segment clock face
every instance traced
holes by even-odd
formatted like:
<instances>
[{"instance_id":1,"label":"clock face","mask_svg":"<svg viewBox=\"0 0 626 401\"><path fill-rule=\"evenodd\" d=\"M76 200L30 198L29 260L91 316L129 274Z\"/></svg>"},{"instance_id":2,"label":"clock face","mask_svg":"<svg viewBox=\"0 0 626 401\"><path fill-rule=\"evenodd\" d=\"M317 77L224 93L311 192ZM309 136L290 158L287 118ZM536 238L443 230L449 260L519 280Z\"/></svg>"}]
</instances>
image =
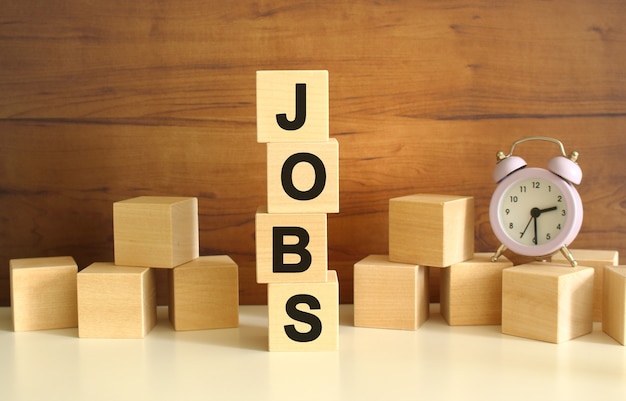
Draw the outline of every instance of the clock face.
<instances>
[{"instance_id":1,"label":"clock face","mask_svg":"<svg viewBox=\"0 0 626 401\"><path fill-rule=\"evenodd\" d=\"M583 211L582 202L578 193L573 186L558 176L546 170L538 168L525 168L512 173L500 182L492 197L489 210L490 220L494 233L501 243L517 254L536 257L550 255L564 246L568 246L574 240L582 225Z\"/></svg>"},{"instance_id":2,"label":"clock face","mask_svg":"<svg viewBox=\"0 0 626 401\"><path fill-rule=\"evenodd\" d=\"M522 245L533 246L544 244L558 237L567 223L568 208L562 190L551 181L540 177L529 177L515 182L504 191L499 207L499 214L501 223L506 234L510 239Z\"/></svg>"}]
</instances>

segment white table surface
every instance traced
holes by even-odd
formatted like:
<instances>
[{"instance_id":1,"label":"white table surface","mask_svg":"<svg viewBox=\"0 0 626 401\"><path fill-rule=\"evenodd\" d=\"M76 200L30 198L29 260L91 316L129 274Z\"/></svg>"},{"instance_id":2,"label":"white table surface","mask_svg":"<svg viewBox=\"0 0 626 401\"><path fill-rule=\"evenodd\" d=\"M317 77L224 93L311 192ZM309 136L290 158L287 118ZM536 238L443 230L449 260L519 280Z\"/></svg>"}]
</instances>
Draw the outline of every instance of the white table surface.
<instances>
[{"instance_id":1,"label":"white table surface","mask_svg":"<svg viewBox=\"0 0 626 401\"><path fill-rule=\"evenodd\" d=\"M77 338L77 329L67 329L13 333L10 308L0 308L0 401L32 400L107 400L335 400L545 400L626 400L626 349L601 331L600 324L595 323L593 333L562 344L551 344L501 334L499 326L449 327L439 314L439 305L432 304L430 318L418 331L402 331L353 327L353 305L340 305L340 348L338 352L296 353L267 352L267 306L242 306L240 310L240 328L175 333L168 322L166 307L158 307L158 325L143 339L106 340Z\"/></svg>"}]
</instances>

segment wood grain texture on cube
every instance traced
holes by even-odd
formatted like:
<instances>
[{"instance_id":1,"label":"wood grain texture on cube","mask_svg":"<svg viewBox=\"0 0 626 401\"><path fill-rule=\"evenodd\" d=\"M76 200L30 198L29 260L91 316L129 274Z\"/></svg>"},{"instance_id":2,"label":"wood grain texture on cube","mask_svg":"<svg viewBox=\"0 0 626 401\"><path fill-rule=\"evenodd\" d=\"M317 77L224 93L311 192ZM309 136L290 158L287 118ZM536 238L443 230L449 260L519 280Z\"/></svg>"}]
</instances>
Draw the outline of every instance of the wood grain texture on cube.
<instances>
[{"instance_id":1,"label":"wood grain texture on cube","mask_svg":"<svg viewBox=\"0 0 626 401\"><path fill-rule=\"evenodd\" d=\"M267 213L266 207L261 207L257 210L255 227L256 237L256 274L258 283L287 282L323 282L327 281L328 259L327 234L327 215L322 213ZM310 254L310 265L306 270L299 272L290 272L276 271L275 265L280 263L289 264L299 264L302 259L299 253L282 253L274 259L274 248L281 245L274 243L274 231L275 227L293 227L304 230L307 237L306 239L293 236L287 236L281 237L280 242L291 245L302 244L305 250L293 250L297 252L305 252ZM299 241L308 241L305 245ZM277 259L282 257L282 261Z\"/></svg>"},{"instance_id":2,"label":"wood grain texture on cube","mask_svg":"<svg viewBox=\"0 0 626 401\"><path fill-rule=\"evenodd\" d=\"M78 268L73 258L68 256L52 257L17 259L12 259L9 264L10 274L13 326L15 331L41 330L62 328L77 327L77 294L76 285Z\"/></svg>"},{"instance_id":3,"label":"wood grain texture on cube","mask_svg":"<svg viewBox=\"0 0 626 401\"><path fill-rule=\"evenodd\" d=\"M336 271L330 270L328 274L328 281L324 283L268 283L269 351L337 351L339 344L339 335L338 331L339 323L339 289ZM302 319L303 313L306 319L310 318L321 323L321 332L310 341L297 341L287 335L287 330L291 329L303 334L307 334L314 330L315 326ZM312 305L300 302L296 306L298 316L293 317L289 315L286 305L292 297L302 297L319 303Z\"/></svg>"},{"instance_id":4,"label":"wood grain texture on cube","mask_svg":"<svg viewBox=\"0 0 626 401\"><path fill-rule=\"evenodd\" d=\"M339 143L334 137L325 142L291 143L267 143L267 205L269 213L339 213ZM285 181L293 192L303 193L306 199L294 198L285 187ZM288 162L292 157L295 162ZM308 159L307 161L295 161Z\"/></svg>"},{"instance_id":5,"label":"wood grain texture on cube","mask_svg":"<svg viewBox=\"0 0 626 401\"><path fill-rule=\"evenodd\" d=\"M82 270L78 275L78 307L79 337L94 338L141 338L150 332L156 323L156 297L154 273L150 268L127 266L121 266L110 263L97 262Z\"/></svg>"},{"instance_id":6,"label":"wood grain texture on cube","mask_svg":"<svg viewBox=\"0 0 626 401\"><path fill-rule=\"evenodd\" d=\"M328 70L277 70L275 71L257 71L256 78L257 142L315 142L329 140L329 103ZM295 130L286 130L278 124L276 114L286 114L286 119L290 121L296 120L296 84L306 84L306 111L304 123L301 127Z\"/></svg>"},{"instance_id":7,"label":"wood grain texture on cube","mask_svg":"<svg viewBox=\"0 0 626 401\"><path fill-rule=\"evenodd\" d=\"M586 266L594 268L594 294L593 319L596 323L602 321L603 287L603 275L605 266L614 266L619 264L619 252L614 250L571 249L570 249L579 265ZM559 252L551 256L552 263L568 264L570 262Z\"/></svg>"},{"instance_id":8,"label":"wood grain texture on cube","mask_svg":"<svg viewBox=\"0 0 626 401\"><path fill-rule=\"evenodd\" d=\"M606 266L603 278L603 313L602 330L621 344L626 346L626 266Z\"/></svg>"},{"instance_id":9,"label":"wood grain texture on cube","mask_svg":"<svg viewBox=\"0 0 626 401\"><path fill-rule=\"evenodd\" d=\"M185 263L199 257L198 199L194 197L172 197L142 196L114 203L114 241L115 263L119 265L131 266L169 268Z\"/></svg>"},{"instance_id":10,"label":"wood grain texture on cube","mask_svg":"<svg viewBox=\"0 0 626 401\"><path fill-rule=\"evenodd\" d=\"M435 267L445 267L471 258L474 252L474 197L428 194L417 194L389 199L389 254L390 260L404 263L411 263Z\"/></svg>"},{"instance_id":11,"label":"wood grain texture on cube","mask_svg":"<svg viewBox=\"0 0 626 401\"><path fill-rule=\"evenodd\" d=\"M502 333L554 343L560 343L590 333L593 327L592 315L593 297L593 268L580 266L574 268L557 264L541 262L535 262L503 270L502 301Z\"/></svg>"},{"instance_id":12,"label":"wood grain texture on cube","mask_svg":"<svg viewBox=\"0 0 626 401\"><path fill-rule=\"evenodd\" d=\"M447 268L439 270L441 277L440 286L440 296L441 314L449 325L497 325L501 323L502 311L502 270L513 266L512 262L502 255L496 263L491 261L492 253L476 253L472 259L454 264Z\"/></svg>"},{"instance_id":13,"label":"wood grain texture on cube","mask_svg":"<svg viewBox=\"0 0 626 401\"><path fill-rule=\"evenodd\" d=\"M388 255L371 255L354 264L354 326L361 327L411 330L416 330L429 318L429 269L423 266L393 262L389 262Z\"/></svg>"},{"instance_id":14,"label":"wood grain texture on cube","mask_svg":"<svg viewBox=\"0 0 626 401\"><path fill-rule=\"evenodd\" d=\"M192 261L176 267L170 271L170 293L169 318L175 330L195 330L239 327L239 303L238 266L228 255L216 255L214 256L202 256Z\"/></svg>"}]
</instances>

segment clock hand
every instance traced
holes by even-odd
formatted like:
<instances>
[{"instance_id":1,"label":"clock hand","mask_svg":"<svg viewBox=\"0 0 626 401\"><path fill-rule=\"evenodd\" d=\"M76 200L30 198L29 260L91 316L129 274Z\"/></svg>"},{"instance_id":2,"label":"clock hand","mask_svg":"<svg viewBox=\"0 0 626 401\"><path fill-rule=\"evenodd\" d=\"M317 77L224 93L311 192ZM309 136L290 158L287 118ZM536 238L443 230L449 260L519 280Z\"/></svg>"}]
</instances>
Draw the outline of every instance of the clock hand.
<instances>
[{"instance_id":1,"label":"clock hand","mask_svg":"<svg viewBox=\"0 0 626 401\"><path fill-rule=\"evenodd\" d=\"M531 215L531 217L525 228L521 233L520 231L520 238L522 238L530 225L531 221L532 222L534 218L535 217Z\"/></svg>"},{"instance_id":2,"label":"clock hand","mask_svg":"<svg viewBox=\"0 0 626 401\"><path fill-rule=\"evenodd\" d=\"M534 221L534 232L535 234L533 239L533 243L536 245L538 244L538 240L537 225L537 217L533 217Z\"/></svg>"},{"instance_id":3,"label":"clock hand","mask_svg":"<svg viewBox=\"0 0 626 401\"><path fill-rule=\"evenodd\" d=\"M557 210L557 206L553 206L548 208L540 209L536 207L532 209L531 210L531 220L535 219L534 220L534 232L535 234L533 240L533 244L538 245L537 219L539 217L543 214L543 213L552 211Z\"/></svg>"},{"instance_id":4,"label":"clock hand","mask_svg":"<svg viewBox=\"0 0 626 401\"><path fill-rule=\"evenodd\" d=\"M538 216L544 213L544 212L548 212L552 211L557 210L557 206L554 206L552 207L539 210L537 210L537 214L538 213L536 217L540 217ZM535 210L534 208L533 210Z\"/></svg>"}]
</instances>

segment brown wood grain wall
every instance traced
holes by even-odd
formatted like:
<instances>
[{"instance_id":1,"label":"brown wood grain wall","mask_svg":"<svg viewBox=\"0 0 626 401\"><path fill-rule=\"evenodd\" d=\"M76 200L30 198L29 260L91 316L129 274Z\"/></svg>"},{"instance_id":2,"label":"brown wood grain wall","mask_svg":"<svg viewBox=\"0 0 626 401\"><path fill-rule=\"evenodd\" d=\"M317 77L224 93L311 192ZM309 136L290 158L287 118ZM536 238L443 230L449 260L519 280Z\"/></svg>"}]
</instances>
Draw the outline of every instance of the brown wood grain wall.
<instances>
[{"instance_id":1,"label":"brown wood grain wall","mask_svg":"<svg viewBox=\"0 0 626 401\"><path fill-rule=\"evenodd\" d=\"M549 135L562 139L567 150L579 150L584 176L579 189L586 207L582 231L572 247L620 250L622 264L626 261L626 1L532 1L502 2L493 0L393 1L212 1L190 0L82 1L2 0L0 18L0 304L9 304L8 260L14 258L72 254L82 269L92 262L112 260L112 202L140 195L178 195L199 197L201 254L229 254L240 265L241 303L266 303L266 287L255 283L254 213L265 201L265 145L256 143L255 71L265 69L327 69L330 77L330 130L340 144L340 213L329 217L330 268L338 270L342 302L352 301L352 265L370 253L387 253L388 198L420 192L472 195L476 200L476 250L493 251L498 245L488 223L488 203L495 186L491 179L496 150L508 150L513 140L530 135ZM543 166L558 150L549 144L525 144L518 149L531 165ZM165 300L164 275L160 274L160 300Z\"/></svg>"}]
</instances>

